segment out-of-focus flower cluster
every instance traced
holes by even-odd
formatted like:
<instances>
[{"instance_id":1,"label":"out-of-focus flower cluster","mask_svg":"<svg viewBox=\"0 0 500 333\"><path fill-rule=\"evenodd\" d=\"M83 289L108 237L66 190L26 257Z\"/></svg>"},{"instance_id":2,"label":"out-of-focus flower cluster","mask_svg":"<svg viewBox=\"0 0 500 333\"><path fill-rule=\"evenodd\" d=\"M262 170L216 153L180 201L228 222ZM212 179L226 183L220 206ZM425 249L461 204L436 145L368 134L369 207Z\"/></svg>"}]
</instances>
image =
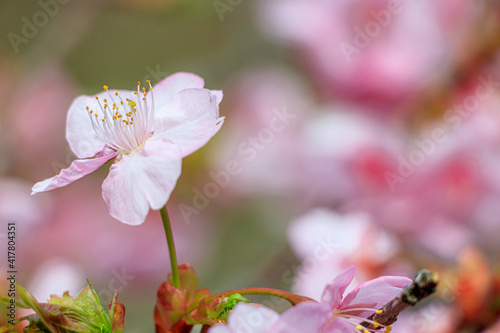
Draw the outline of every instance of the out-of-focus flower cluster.
<instances>
[{"instance_id":1,"label":"out-of-focus flower cluster","mask_svg":"<svg viewBox=\"0 0 500 333\"><path fill-rule=\"evenodd\" d=\"M500 227L499 213L500 191L498 167L500 152L500 81L497 45L490 38L500 31L498 6L492 3L412 1L381 1L271 0L258 2L256 17L264 34L293 54L293 70L272 68L248 70L236 76L230 90L225 92L232 101L228 107L234 112L227 134L232 138L224 142L214 162L215 170L224 170L226 162L235 158L242 172L231 178L224 199L233 202L258 197L272 200L272 207L293 203L289 211L288 242L301 264L285 271L281 278L297 293L318 299L325 285L352 263L357 265L355 280L359 283L384 275L413 275L419 268L426 267L439 271L442 279L437 295L424 305L403 314L393 328L399 332L446 332L495 330L493 325L499 320L500 276L498 262Z\"/></svg>"}]
</instances>

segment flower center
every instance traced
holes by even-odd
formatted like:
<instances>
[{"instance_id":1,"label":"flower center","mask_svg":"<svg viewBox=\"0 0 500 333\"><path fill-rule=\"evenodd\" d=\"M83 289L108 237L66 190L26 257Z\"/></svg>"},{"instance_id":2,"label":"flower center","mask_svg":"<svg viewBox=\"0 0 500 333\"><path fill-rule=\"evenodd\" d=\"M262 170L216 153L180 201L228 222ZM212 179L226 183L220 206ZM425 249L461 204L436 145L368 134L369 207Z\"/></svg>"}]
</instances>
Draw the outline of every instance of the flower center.
<instances>
[{"instance_id":1,"label":"flower center","mask_svg":"<svg viewBox=\"0 0 500 333\"><path fill-rule=\"evenodd\" d=\"M118 92L110 93L106 84L103 88L108 93L109 99L104 99L101 101L96 95L98 109L94 110L86 107L88 113L93 127L98 136L110 147L120 153L129 153L141 149L146 141L153 131L154 101L151 84L148 79L149 89L147 90L138 82L137 91L133 93L132 99L127 98L123 99Z\"/></svg>"},{"instance_id":2,"label":"flower center","mask_svg":"<svg viewBox=\"0 0 500 333\"><path fill-rule=\"evenodd\" d=\"M377 314L381 314L382 310L367 308L352 308L340 310L334 308L333 311L334 311L332 319L328 324L327 327L331 325L335 318L343 318L347 320L353 327L353 331L365 333L387 332L391 332L392 327L388 325L383 325L375 321L365 318L351 314L349 312L372 311Z\"/></svg>"}]
</instances>

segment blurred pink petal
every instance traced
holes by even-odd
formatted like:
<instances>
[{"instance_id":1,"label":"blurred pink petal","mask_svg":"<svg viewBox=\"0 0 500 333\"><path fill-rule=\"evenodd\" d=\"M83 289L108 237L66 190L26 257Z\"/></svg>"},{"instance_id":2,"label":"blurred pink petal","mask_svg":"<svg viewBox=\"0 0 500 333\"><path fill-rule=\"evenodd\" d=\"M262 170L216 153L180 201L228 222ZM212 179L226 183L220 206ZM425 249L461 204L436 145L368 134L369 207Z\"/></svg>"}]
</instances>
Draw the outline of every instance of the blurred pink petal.
<instances>
[{"instance_id":1,"label":"blurred pink petal","mask_svg":"<svg viewBox=\"0 0 500 333\"><path fill-rule=\"evenodd\" d=\"M86 285L86 275L84 271L80 266L61 258L52 258L41 263L32 276L30 284L27 286L31 294L41 302L45 302L49 300L51 295L56 295L61 296L65 291L69 291L71 295L76 296Z\"/></svg>"},{"instance_id":2,"label":"blurred pink petal","mask_svg":"<svg viewBox=\"0 0 500 333\"><path fill-rule=\"evenodd\" d=\"M221 325L215 325L209 329L209 333L238 333L242 332L253 333L259 333L276 332L271 329L273 324L278 320L279 314L273 310L261 305L243 303L239 303L234 308L229 315L227 325L219 324Z\"/></svg>"},{"instance_id":3,"label":"blurred pink petal","mask_svg":"<svg viewBox=\"0 0 500 333\"><path fill-rule=\"evenodd\" d=\"M353 264L357 265L357 273L354 283L361 283L382 274L414 274L402 260L396 258L401 248L399 242L392 234L381 229L375 224L372 217L368 214L360 212L342 215L326 209L315 209L297 218L290 223L288 230L288 238L292 249L302 262L297 271L293 283L293 290L297 293L319 299L323 290L323 286L330 282L330 277L337 275L347 267Z\"/></svg>"},{"instance_id":4,"label":"blurred pink petal","mask_svg":"<svg viewBox=\"0 0 500 333\"><path fill-rule=\"evenodd\" d=\"M24 228L30 229L46 219L50 214L52 206L52 201L50 197L33 197L29 195L31 184L23 180L11 177L0 178L0 219L6 222L8 221L15 222Z\"/></svg>"},{"instance_id":5,"label":"blurred pink petal","mask_svg":"<svg viewBox=\"0 0 500 333\"><path fill-rule=\"evenodd\" d=\"M322 303L308 302L303 302L282 313L279 319L274 324L269 332L284 333L321 332L332 332L329 330L323 330L332 316L332 308Z\"/></svg>"},{"instance_id":6,"label":"blurred pink petal","mask_svg":"<svg viewBox=\"0 0 500 333\"><path fill-rule=\"evenodd\" d=\"M9 151L9 162L18 174L29 174L34 177L42 177L48 172L53 170L53 166L56 161L64 160L66 156L60 153L65 151L65 144L63 139L65 116L69 105L77 92L75 85L65 71L57 65L51 64L45 64L42 69L36 70L20 82L15 84L5 106L5 138L11 147L16 147ZM102 149L102 144L96 153ZM33 159L39 163L32 163ZM8 84L12 85L12 81Z\"/></svg>"},{"instance_id":7,"label":"blurred pink petal","mask_svg":"<svg viewBox=\"0 0 500 333\"><path fill-rule=\"evenodd\" d=\"M339 97L370 105L383 112L407 98L434 74L436 68L446 60L446 50L454 46L464 30L463 26L471 25L471 7L465 3L458 5L450 0L439 6L431 1L407 2L398 2L371 0L341 1L315 0L272 0L260 2L259 19L262 27L267 34L286 44L296 47L305 55L304 63L315 78L325 95L335 98ZM442 19L446 14L447 20Z\"/></svg>"}]
</instances>

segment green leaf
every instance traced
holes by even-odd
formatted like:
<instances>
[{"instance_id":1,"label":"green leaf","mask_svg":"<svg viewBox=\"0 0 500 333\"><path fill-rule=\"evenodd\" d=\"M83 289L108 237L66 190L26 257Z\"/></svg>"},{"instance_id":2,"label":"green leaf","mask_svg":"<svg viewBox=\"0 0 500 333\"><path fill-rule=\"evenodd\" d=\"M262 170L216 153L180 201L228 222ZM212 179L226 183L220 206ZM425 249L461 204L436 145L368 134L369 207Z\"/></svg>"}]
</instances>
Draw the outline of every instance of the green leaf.
<instances>
[{"instance_id":1,"label":"green leaf","mask_svg":"<svg viewBox=\"0 0 500 333\"><path fill-rule=\"evenodd\" d=\"M19 319L18 321L29 320L29 326L25 328L24 333L46 332L53 333L123 333L124 327L124 318L125 310L123 305L116 301L117 297L117 292L114 296L113 301L110 305L110 317L106 314L92 285L89 283L76 298L71 297L67 291L61 296L51 296L50 300L46 303L40 303L25 289L21 286L17 285L18 294L21 300L19 303L23 307L32 309L36 313ZM0 330L0 333L5 332Z\"/></svg>"},{"instance_id":2,"label":"green leaf","mask_svg":"<svg viewBox=\"0 0 500 333\"><path fill-rule=\"evenodd\" d=\"M246 303L250 303L251 302L240 294L236 293L237 294L232 294L228 297L221 299L217 307L217 319L227 322L227 318L230 312L238 303L242 302Z\"/></svg>"}]
</instances>

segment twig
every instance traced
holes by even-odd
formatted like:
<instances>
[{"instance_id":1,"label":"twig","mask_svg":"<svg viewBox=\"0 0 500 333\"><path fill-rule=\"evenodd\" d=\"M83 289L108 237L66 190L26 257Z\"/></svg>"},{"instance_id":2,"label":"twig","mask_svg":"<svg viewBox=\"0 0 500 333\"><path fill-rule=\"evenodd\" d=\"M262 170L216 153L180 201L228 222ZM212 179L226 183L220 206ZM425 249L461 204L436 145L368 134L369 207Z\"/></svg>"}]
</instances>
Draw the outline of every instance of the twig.
<instances>
[{"instance_id":1,"label":"twig","mask_svg":"<svg viewBox=\"0 0 500 333\"><path fill-rule=\"evenodd\" d=\"M398 314L408 307L413 306L426 297L432 294L435 290L439 279L438 274L424 269L418 272L414 279L412 284L404 288L404 290L380 309L382 313L375 313L368 318L370 320L385 326L393 324L397 319ZM377 328L370 323L365 321L360 324L366 327L373 329Z\"/></svg>"}]
</instances>

